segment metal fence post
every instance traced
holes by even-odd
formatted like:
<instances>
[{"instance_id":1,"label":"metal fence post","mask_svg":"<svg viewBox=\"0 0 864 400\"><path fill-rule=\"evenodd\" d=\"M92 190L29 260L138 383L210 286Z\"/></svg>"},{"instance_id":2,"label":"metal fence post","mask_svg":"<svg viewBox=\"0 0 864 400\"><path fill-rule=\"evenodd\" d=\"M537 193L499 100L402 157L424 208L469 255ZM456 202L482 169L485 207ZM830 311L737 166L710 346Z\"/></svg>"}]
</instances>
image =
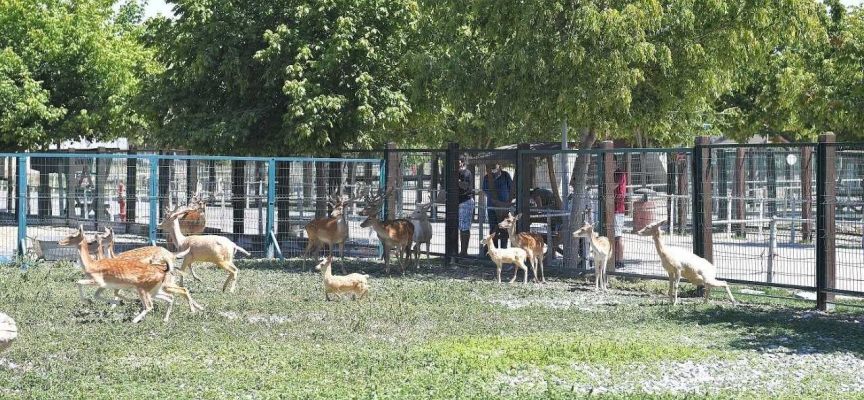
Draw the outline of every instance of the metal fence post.
<instances>
[{"instance_id":1,"label":"metal fence post","mask_svg":"<svg viewBox=\"0 0 864 400\"><path fill-rule=\"evenodd\" d=\"M263 233L265 240L265 258L273 258L274 254L274 244L275 246L273 231L274 231L276 190L276 162L275 158L270 158L268 161L268 177L267 200L266 229Z\"/></svg>"},{"instance_id":2,"label":"metal fence post","mask_svg":"<svg viewBox=\"0 0 864 400\"><path fill-rule=\"evenodd\" d=\"M718 220L724 220L731 219L731 204L728 198L729 196L728 186L727 149L717 149L716 154L717 154L718 178ZM731 226L727 229L731 231Z\"/></svg>"},{"instance_id":3,"label":"metal fence post","mask_svg":"<svg viewBox=\"0 0 864 400\"><path fill-rule=\"evenodd\" d=\"M530 202L529 202L532 179L530 165L532 156L525 151L530 151L530 144L526 143L520 143L517 145L516 186L516 214L521 216L517 222L517 232L529 232L531 223ZM497 228L490 226L489 232ZM511 244L513 239L510 238Z\"/></svg>"},{"instance_id":4,"label":"metal fence post","mask_svg":"<svg viewBox=\"0 0 864 400\"><path fill-rule=\"evenodd\" d=\"M150 209L149 218L149 238L151 246L155 246L156 240L157 218L159 210L158 206L159 196L159 168L160 158L157 154L148 158L150 161L150 176L149 199L149 205Z\"/></svg>"},{"instance_id":5,"label":"metal fence post","mask_svg":"<svg viewBox=\"0 0 864 400\"><path fill-rule=\"evenodd\" d=\"M448 268L454 260L458 252L459 234L458 218L459 213L458 166L458 153L459 147L458 143L450 142L445 153L444 189L446 194L445 219L445 251L443 259L443 266Z\"/></svg>"},{"instance_id":6,"label":"metal fence post","mask_svg":"<svg viewBox=\"0 0 864 400\"><path fill-rule=\"evenodd\" d=\"M692 161L693 187L693 239L694 253L713 263L712 213L712 189L711 172L711 149L704 146L710 144L710 137L701 136L696 138Z\"/></svg>"},{"instance_id":7,"label":"metal fence post","mask_svg":"<svg viewBox=\"0 0 864 400\"><path fill-rule=\"evenodd\" d=\"M245 172L246 160L231 160L232 178L232 197L231 201L233 220L233 232L235 237L235 241L239 241L240 235L245 233L246 188L246 176Z\"/></svg>"},{"instance_id":8,"label":"metal fence post","mask_svg":"<svg viewBox=\"0 0 864 400\"><path fill-rule=\"evenodd\" d=\"M17 243L19 255L23 257L26 253L27 214L28 212L28 184L27 157L22 155L17 158L18 164L18 170L16 178L18 197L17 209L18 235L18 239Z\"/></svg>"},{"instance_id":9,"label":"metal fence post","mask_svg":"<svg viewBox=\"0 0 864 400\"><path fill-rule=\"evenodd\" d=\"M836 187L836 156L835 135L819 135L817 147L817 180L816 184L817 192L816 245L816 275L817 297L817 309L825 311L830 308L828 303L834 301L834 294L826 291L835 288L836 268L835 237Z\"/></svg>"},{"instance_id":10,"label":"metal fence post","mask_svg":"<svg viewBox=\"0 0 864 400\"><path fill-rule=\"evenodd\" d=\"M812 241L812 231L811 233L812 224L809 222L812 218L812 147L804 145L801 149L801 172L800 170L802 208L801 217L803 221L801 227L802 230L801 235L802 241L808 242Z\"/></svg>"},{"instance_id":11,"label":"metal fence post","mask_svg":"<svg viewBox=\"0 0 864 400\"><path fill-rule=\"evenodd\" d=\"M129 157L131 158L127 158L126 173L126 206L127 208L125 212L126 232L130 233L130 227L136 222L137 192L137 158ZM130 146L127 155L135 155L137 152L136 146ZM74 192L70 190L70 195L74 195Z\"/></svg>"},{"instance_id":12,"label":"metal fence post","mask_svg":"<svg viewBox=\"0 0 864 400\"><path fill-rule=\"evenodd\" d=\"M772 215L770 222L769 245L767 262L766 283L773 283L773 278L774 260L777 254L777 217Z\"/></svg>"},{"instance_id":13,"label":"metal fence post","mask_svg":"<svg viewBox=\"0 0 864 400\"><path fill-rule=\"evenodd\" d=\"M733 187L734 205L734 219L741 220L746 219L746 203L745 199L747 195L746 190L746 171L745 167L746 153L746 148L736 148L735 168L733 173L735 182ZM746 224L741 223L736 225L735 234L742 238L746 236Z\"/></svg>"}]
</instances>

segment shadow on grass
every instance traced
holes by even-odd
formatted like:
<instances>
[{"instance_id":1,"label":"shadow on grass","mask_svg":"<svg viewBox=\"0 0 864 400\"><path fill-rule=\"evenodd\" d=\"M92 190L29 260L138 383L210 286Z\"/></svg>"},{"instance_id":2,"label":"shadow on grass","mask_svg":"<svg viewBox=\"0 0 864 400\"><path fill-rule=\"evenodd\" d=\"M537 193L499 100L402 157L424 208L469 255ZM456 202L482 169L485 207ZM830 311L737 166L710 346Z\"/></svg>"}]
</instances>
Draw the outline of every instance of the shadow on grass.
<instances>
[{"instance_id":1,"label":"shadow on grass","mask_svg":"<svg viewBox=\"0 0 864 400\"><path fill-rule=\"evenodd\" d=\"M803 309L740 305L736 307L693 308L685 306L679 308L669 309L668 318L704 325L728 325L736 329L743 330L746 334L728 341L729 346L738 349L747 350L768 351L782 347L801 354L843 352L850 352L859 357L864 356L864 341L860 340L864 335L864 323L859 316L829 314Z\"/></svg>"}]
</instances>

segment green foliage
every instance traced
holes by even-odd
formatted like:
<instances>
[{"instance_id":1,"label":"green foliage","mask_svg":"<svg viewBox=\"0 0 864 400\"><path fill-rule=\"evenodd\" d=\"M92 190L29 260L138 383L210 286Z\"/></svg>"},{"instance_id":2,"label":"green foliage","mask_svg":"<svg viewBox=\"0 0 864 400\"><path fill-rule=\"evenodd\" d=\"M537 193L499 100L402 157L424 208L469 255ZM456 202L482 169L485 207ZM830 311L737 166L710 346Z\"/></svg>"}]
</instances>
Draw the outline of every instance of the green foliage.
<instances>
[{"instance_id":1,"label":"green foliage","mask_svg":"<svg viewBox=\"0 0 864 400\"><path fill-rule=\"evenodd\" d=\"M119 9L115 16L110 0L91 0L70 2L57 0L45 1L21 0L0 2L0 149L14 151L44 148L50 144L72 139L108 140L122 136L133 137L148 125L134 109L133 100L138 91L141 78L154 71L153 56L137 42L136 16L140 20L140 7L134 0Z\"/></svg>"},{"instance_id":2,"label":"green foliage","mask_svg":"<svg viewBox=\"0 0 864 400\"><path fill-rule=\"evenodd\" d=\"M207 152L226 152L262 155L309 153L325 154L348 146L370 147L392 127L404 123L410 110L405 92L406 79L399 63L407 48L418 10L414 1L373 1L335 0L322 2L300 0L244 1L181 0L176 2L177 20L154 20L149 27L148 42L158 50L159 60L167 66L166 72L153 82L145 97L153 116L160 121L159 137L164 141L187 146Z\"/></svg>"},{"instance_id":3,"label":"green foliage","mask_svg":"<svg viewBox=\"0 0 864 400\"><path fill-rule=\"evenodd\" d=\"M427 108L443 113L454 137L472 131L463 127L477 127L495 143L517 141L527 138L552 140L562 119L578 129L597 129L600 137L630 137L640 129L658 145L680 142L714 119L710 108L716 98L735 87L735 73L759 65L780 39L807 25L812 16L813 4L810 0L754 2L722 1L699 2L681 1L599 1L509 2L479 1L423 1L431 47L428 56L417 59L418 69L428 71L424 81L433 84L435 91L416 86Z\"/></svg>"}]
</instances>

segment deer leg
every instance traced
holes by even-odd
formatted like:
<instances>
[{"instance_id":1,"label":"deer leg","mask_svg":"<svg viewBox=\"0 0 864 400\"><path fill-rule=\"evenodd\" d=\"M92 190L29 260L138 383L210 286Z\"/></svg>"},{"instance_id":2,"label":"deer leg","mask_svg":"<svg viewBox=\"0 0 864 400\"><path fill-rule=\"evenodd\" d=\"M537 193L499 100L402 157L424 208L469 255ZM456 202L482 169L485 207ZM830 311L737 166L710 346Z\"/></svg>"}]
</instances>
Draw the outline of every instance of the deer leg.
<instances>
[{"instance_id":1,"label":"deer leg","mask_svg":"<svg viewBox=\"0 0 864 400\"><path fill-rule=\"evenodd\" d=\"M542 251L541 249L541 251L537 256L539 266L541 274L541 282L543 283L547 282L545 280L544 265L545 257Z\"/></svg>"},{"instance_id":2,"label":"deer leg","mask_svg":"<svg viewBox=\"0 0 864 400\"><path fill-rule=\"evenodd\" d=\"M305 268L307 259L310 258L313 248L317 251L317 241L310 238L307 242L307 245L304 251L303 260L303 268Z\"/></svg>"},{"instance_id":3,"label":"deer leg","mask_svg":"<svg viewBox=\"0 0 864 400\"><path fill-rule=\"evenodd\" d=\"M514 275L512 279L511 279L509 283L514 283L516 278L517 278L519 268L520 268L517 262L514 262ZM527 277L526 275L526 279L527 281Z\"/></svg>"},{"instance_id":4,"label":"deer leg","mask_svg":"<svg viewBox=\"0 0 864 400\"><path fill-rule=\"evenodd\" d=\"M79 296L82 302L89 302L92 300L85 297L83 289L84 286L96 286L98 285L96 281L92 279L83 279L85 280L81 280L77 281L78 290L79 292Z\"/></svg>"},{"instance_id":5,"label":"deer leg","mask_svg":"<svg viewBox=\"0 0 864 400\"><path fill-rule=\"evenodd\" d=\"M675 276L670 274L669 279L669 283L668 296L672 305L676 304L677 293L675 291Z\"/></svg>"},{"instance_id":6,"label":"deer leg","mask_svg":"<svg viewBox=\"0 0 864 400\"><path fill-rule=\"evenodd\" d=\"M601 286L600 281L601 283L602 277L602 272L605 266L604 260L601 257L595 256L595 290L600 290Z\"/></svg>"},{"instance_id":7,"label":"deer leg","mask_svg":"<svg viewBox=\"0 0 864 400\"><path fill-rule=\"evenodd\" d=\"M226 261L218 263L217 262L217 266L227 271L229 275L223 285L223 292L228 288L230 283L230 292L234 294L236 287L236 282L238 270L236 266L230 261Z\"/></svg>"},{"instance_id":8,"label":"deer leg","mask_svg":"<svg viewBox=\"0 0 864 400\"><path fill-rule=\"evenodd\" d=\"M145 290L140 288L138 290L139 296L142 302L144 309L133 319L132 323L137 323L141 321L147 313L152 310L152 306L149 293Z\"/></svg>"},{"instance_id":9,"label":"deer leg","mask_svg":"<svg viewBox=\"0 0 864 400\"><path fill-rule=\"evenodd\" d=\"M703 303L705 304L709 303L710 293L713 288L713 286L707 283L705 283L704 288L704 298Z\"/></svg>"},{"instance_id":10,"label":"deer leg","mask_svg":"<svg viewBox=\"0 0 864 400\"><path fill-rule=\"evenodd\" d=\"M391 250L389 245L385 244L384 247L384 252L383 257L384 255L385 270L386 274L390 275L389 268L390 252Z\"/></svg>"},{"instance_id":11,"label":"deer leg","mask_svg":"<svg viewBox=\"0 0 864 400\"><path fill-rule=\"evenodd\" d=\"M184 297L188 302L190 306L190 311L195 314L196 309L202 311L205 309L192 299L190 292L185 288L177 286L172 284L173 285L163 285L162 290L167 293L174 295L180 295Z\"/></svg>"},{"instance_id":12,"label":"deer leg","mask_svg":"<svg viewBox=\"0 0 864 400\"><path fill-rule=\"evenodd\" d=\"M673 289L674 296L673 301L673 305L677 305L678 301L678 291L680 283L680 276L676 276L676 277L673 284L674 291Z\"/></svg>"},{"instance_id":13,"label":"deer leg","mask_svg":"<svg viewBox=\"0 0 864 400\"><path fill-rule=\"evenodd\" d=\"M153 298L166 302L168 304L165 315L163 318L163 322L167 322L173 309L174 302L174 298L172 295L165 292L160 289L157 293Z\"/></svg>"},{"instance_id":14,"label":"deer leg","mask_svg":"<svg viewBox=\"0 0 864 400\"><path fill-rule=\"evenodd\" d=\"M502 264L497 264L496 262L496 269L497 279L499 284L502 282L501 277L502 270L503 266Z\"/></svg>"},{"instance_id":15,"label":"deer leg","mask_svg":"<svg viewBox=\"0 0 864 400\"><path fill-rule=\"evenodd\" d=\"M527 284L528 271L528 267L523 263L525 262L520 260L519 263L519 269L522 269L524 275L523 284Z\"/></svg>"},{"instance_id":16,"label":"deer leg","mask_svg":"<svg viewBox=\"0 0 864 400\"><path fill-rule=\"evenodd\" d=\"M534 275L533 282L537 283L538 282L539 282L537 271L537 267L534 254L532 250L526 250L527 256L528 254L527 260L530 260L531 264L531 269Z\"/></svg>"},{"instance_id":17,"label":"deer leg","mask_svg":"<svg viewBox=\"0 0 864 400\"><path fill-rule=\"evenodd\" d=\"M431 240L427 242L426 243L426 249L427 261L430 260L430 254Z\"/></svg>"},{"instance_id":18,"label":"deer leg","mask_svg":"<svg viewBox=\"0 0 864 400\"><path fill-rule=\"evenodd\" d=\"M95 298L101 301L111 304L115 306L120 303L115 299L108 299L102 296L102 293L104 290L103 286L96 290L94 297Z\"/></svg>"},{"instance_id":19,"label":"deer leg","mask_svg":"<svg viewBox=\"0 0 864 400\"><path fill-rule=\"evenodd\" d=\"M728 285L729 284L725 284L723 285L726 290L729 297L733 305L736 305L737 303L737 302L734 298Z\"/></svg>"}]
</instances>

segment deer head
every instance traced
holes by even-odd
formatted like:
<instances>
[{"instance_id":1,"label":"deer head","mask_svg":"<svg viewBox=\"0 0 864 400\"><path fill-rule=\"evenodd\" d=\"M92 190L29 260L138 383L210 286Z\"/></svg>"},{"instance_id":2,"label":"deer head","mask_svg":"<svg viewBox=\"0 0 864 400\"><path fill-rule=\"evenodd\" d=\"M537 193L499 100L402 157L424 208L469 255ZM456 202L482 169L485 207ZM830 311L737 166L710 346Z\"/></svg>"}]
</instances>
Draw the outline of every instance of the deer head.
<instances>
[{"instance_id":1,"label":"deer head","mask_svg":"<svg viewBox=\"0 0 864 400\"><path fill-rule=\"evenodd\" d=\"M594 226L587 222L584 222L583 226L576 231L571 235L574 237L582 237L591 238L594 234L593 227Z\"/></svg>"},{"instance_id":2,"label":"deer head","mask_svg":"<svg viewBox=\"0 0 864 400\"><path fill-rule=\"evenodd\" d=\"M649 224L640 230L635 234L642 236L653 236L662 234L662 226L668 221L662 220Z\"/></svg>"}]
</instances>

